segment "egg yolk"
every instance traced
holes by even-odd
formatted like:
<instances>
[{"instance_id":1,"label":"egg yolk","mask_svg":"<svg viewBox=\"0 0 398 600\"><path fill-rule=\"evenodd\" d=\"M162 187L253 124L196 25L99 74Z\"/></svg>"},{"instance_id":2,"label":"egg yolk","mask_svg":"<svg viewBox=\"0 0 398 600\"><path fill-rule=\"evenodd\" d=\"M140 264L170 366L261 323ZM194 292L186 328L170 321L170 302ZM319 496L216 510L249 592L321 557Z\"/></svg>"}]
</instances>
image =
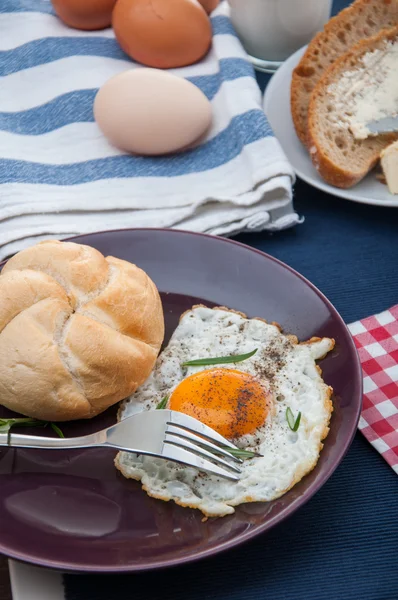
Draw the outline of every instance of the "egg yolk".
<instances>
[{"instance_id":1,"label":"egg yolk","mask_svg":"<svg viewBox=\"0 0 398 600\"><path fill-rule=\"evenodd\" d=\"M261 382L251 375L237 370L217 368L198 372L184 379L171 394L169 408L178 411L196 418L214 429L226 438L233 439L243 435L252 433L265 422L269 410L270 400L270 393Z\"/></svg>"}]
</instances>

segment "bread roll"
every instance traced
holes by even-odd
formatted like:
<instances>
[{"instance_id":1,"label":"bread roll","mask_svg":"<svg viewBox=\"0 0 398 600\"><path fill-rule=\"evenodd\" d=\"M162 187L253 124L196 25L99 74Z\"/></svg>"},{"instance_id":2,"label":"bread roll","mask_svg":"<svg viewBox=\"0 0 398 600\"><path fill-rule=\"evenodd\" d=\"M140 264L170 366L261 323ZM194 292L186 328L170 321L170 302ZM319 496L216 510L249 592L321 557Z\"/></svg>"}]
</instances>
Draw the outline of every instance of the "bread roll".
<instances>
[{"instance_id":1,"label":"bread roll","mask_svg":"<svg viewBox=\"0 0 398 600\"><path fill-rule=\"evenodd\" d=\"M164 335L164 325L161 301L157 289L146 273L131 263L112 257L106 257L91 247L68 242L48 241L22 251L7 262L0 275L0 404L21 414L41 420L61 421L93 417L134 392L148 377L155 363Z\"/></svg>"}]
</instances>

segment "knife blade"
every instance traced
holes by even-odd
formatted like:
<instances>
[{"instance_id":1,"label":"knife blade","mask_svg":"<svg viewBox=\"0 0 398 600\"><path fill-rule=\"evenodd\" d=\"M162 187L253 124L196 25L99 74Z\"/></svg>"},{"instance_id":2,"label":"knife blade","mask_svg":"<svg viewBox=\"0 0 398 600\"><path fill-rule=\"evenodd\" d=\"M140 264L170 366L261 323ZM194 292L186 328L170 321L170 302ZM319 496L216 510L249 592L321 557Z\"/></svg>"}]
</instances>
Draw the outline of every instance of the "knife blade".
<instances>
[{"instance_id":1,"label":"knife blade","mask_svg":"<svg viewBox=\"0 0 398 600\"><path fill-rule=\"evenodd\" d=\"M398 132L398 115L386 117L376 121L371 121L366 125L367 129L371 132L372 135L385 133Z\"/></svg>"}]
</instances>

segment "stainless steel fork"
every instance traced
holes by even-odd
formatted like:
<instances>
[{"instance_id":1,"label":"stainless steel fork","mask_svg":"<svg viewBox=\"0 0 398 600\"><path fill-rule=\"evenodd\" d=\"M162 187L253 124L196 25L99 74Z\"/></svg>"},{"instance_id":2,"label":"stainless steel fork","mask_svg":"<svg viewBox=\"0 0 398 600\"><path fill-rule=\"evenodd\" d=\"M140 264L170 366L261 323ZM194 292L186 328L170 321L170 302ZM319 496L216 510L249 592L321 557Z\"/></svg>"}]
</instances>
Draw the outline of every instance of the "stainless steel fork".
<instances>
[{"instance_id":1,"label":"stainless steel fork","mask_svg":"<svg viewBox=\"0 0 398 600\"><path fill-rule=\"evenodd\" d=\"M146 455L150 455L178 462L235 481L239 479L240 468L236 465L243 462L228 451L238 448L211 428L194 418L179 412L168 410L152 410L134 415L108 428L89 435L69 438L54 438L13 433L0 435L0 446L48 449L75 449L97 447L109 447L114 449Z\"/></svg>"}]
</instances>

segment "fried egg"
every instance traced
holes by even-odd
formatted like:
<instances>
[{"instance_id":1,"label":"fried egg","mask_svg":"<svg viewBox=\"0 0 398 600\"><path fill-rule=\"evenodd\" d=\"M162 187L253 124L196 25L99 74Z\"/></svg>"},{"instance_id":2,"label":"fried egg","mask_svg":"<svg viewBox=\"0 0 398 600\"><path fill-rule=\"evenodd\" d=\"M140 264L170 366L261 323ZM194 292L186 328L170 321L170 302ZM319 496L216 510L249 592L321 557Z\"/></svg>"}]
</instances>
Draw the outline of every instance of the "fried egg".
<instances>
[{"instance_id":1,"label":"fried egg","mask_svg":"<svg viewBox=\"0 0 398 600\"><path fill-rule=\"evenodd\" d=\"M212 309L202 306L197 306L184 313L166 349L162 352L150 377L130 398L124 401L119 412L119 418L123 419L142 411L156 409L162 399L167 398L167 408L193 416L213 428L241 448L260 455L244 461L239 481L235 482L163 459L121 452L117 456L115 464L125 477L141 481L143 488L150 496L201 510L207 516L223 516L234 512L234 507L242 503L274 500L282 495L312 470L318 461L323 439L327 436L332 409L331 395L332 389L325 384L315 361L325 356L334 346L334 340L327 338L315 338L300 344L295 336L283 334L279 326L223 308ZM184 366L183 363L198 359L248 354L256 350L254 355L240 362L210 366Z\"/></svg>"}]
</instances>

